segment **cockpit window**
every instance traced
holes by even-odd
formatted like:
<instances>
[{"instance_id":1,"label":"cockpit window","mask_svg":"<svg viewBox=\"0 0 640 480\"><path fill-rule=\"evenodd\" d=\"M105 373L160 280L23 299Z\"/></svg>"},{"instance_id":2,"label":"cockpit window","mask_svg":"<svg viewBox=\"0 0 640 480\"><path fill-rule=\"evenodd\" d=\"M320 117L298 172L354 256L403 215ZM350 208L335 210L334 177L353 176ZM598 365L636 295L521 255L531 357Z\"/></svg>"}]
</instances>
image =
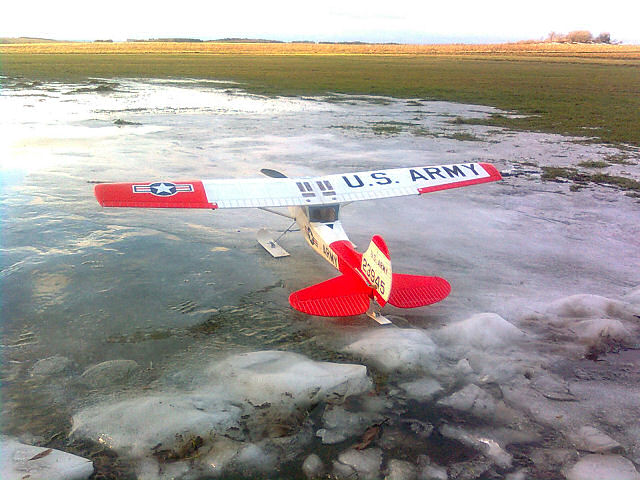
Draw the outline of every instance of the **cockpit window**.
<instances>
[{"instance_id":1,"label":"cockpit window","mask_svg":"<svg viewBox=\"0 0 640 480\"><path fill-rule=\"evenodd\" d=\"M328 206L309 206L309 220L312 222L330 223L338 220L338 213L339 205L332 205Z\"/></svg>"}]
</instances>

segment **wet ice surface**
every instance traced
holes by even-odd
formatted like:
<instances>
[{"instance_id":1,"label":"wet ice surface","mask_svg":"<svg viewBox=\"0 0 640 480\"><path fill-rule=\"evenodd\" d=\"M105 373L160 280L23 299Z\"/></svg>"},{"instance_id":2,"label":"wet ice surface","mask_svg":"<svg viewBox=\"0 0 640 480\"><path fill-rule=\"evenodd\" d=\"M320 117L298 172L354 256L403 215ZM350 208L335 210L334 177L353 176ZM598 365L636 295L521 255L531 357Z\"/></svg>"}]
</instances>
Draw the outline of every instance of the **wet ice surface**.
<instances>
[{"instance_id":1,"label":"wet ice surface","mask_svg":"<svg viewBox=\"0 0 640 480\"><path fill-rule=\"evenodd\" d=\"M145 478L203 478L235 474L250 477L321 475L408 478L587 478L585 471L605 472L601 478L636 478L640 456L640 362L638 334L640 307L640 203L616 188L592 184L573 192L569 184L541 181L540 166L576 166L582 162L618 158L605 172L640 180L640 152L561 137L462 124L451 120L495 114L496 109L450 103L336 95L319 98L265 98L244 94L237 85L194 81L93 81L83 85L32 84L6 79L0 96L2 371L2 432L28 443L58 448L91 458L100 473ZM415 310L386 309L397 327L382 328L365 318L341 320L308 317L294 312L286 303L289 292L336 275L294 232L280 241L293 256L275 261L253 239L258 228L285 229L288 221L257 210L195 211L100 209L92 194L94 182L258 176L259 168L275 168L292 176L488 160L506 174L503 182L410 198L355 203L342 210L343 225L361 248L375 232L387 239L396 272L441 275L452 283L453 293L441 304Z\"/></svg>"}]
</instances>

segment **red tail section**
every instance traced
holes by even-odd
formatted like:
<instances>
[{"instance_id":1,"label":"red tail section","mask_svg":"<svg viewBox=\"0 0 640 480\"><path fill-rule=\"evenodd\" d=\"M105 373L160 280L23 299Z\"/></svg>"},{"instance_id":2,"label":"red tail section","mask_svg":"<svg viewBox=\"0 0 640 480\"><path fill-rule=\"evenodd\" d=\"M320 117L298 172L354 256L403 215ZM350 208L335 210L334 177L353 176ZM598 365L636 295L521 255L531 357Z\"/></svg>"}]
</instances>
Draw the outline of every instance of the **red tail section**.
<instances>
[{"instance_id":1,"label":"red tail section","mask_svg":"<svg viewBox=\"0 0 640 480\"><path fill-rule=\"evenodd\" d=\"M382 307L388 303L400 308L413 308L429 305L440 301L447 297L451 290L450 284L442 278L392 273L389 251L383 239L376 235L364 254L357 253L349 241L337 241L331 244L331 249L338 255L343 275L292 293L289 298L290 304L297 310L311 315L333 317L358 315L368 311L372 298Z\"/></svg>"},{"instance_id":2,"label":"red tail section","mask_svg":"<svg viewBox=\"0 0 640 480\"><path fill-rule=\"evenodd\" d=\"M367 287L362 280L350 274L343 275L292 293L289 298L290 305L297 310L311 315L333 317L358 315L364 313L368 310L370 302L371 288Z\"/></svg>"},{"instance_id":3,"label":"red tail section","mask_svg":"<svg viewBox=\"0 0 640 480\"><path fill-rule=\"evenodd\" d=\"M392 288L388 303L400 308L412 308L429 305L440 301L447 297L451 290L451 286L445 279L438 277L432 277L393 273Z\"/></svg>"}]
</instances>

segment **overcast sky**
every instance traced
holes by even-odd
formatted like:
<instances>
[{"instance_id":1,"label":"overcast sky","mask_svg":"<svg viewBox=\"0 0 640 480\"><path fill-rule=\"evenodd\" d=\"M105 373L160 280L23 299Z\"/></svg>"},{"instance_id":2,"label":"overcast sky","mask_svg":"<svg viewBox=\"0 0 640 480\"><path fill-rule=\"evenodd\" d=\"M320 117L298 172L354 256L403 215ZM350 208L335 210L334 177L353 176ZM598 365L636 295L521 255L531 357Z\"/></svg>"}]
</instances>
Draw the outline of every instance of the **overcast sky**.
<instances>
[{"instance_id":1,"label":"overcast sky","mask_svg":"<svg viewBox=\"0 0 640 480\"><path fill-rule=\"evenodd\" d=\"M152 0L115 0L100 2L72 0L34 0L29 1L6 1L0 9L0 37L26 36L56 39L80 40L179 37L210 39L230 37L261 38L284 40L399 42L405 43L482 42L541 39L552 31L564 33L574 30L589 30L595 35L605 31L611 33L612 39L640 45L640 0L583 0L579 1L545 0L520 2L516 0L442 0L438 2L397 0L393 1L360 0L286 1L225 0L221 2L188 0L172 1Z\"/></svg>"}]
</instances>

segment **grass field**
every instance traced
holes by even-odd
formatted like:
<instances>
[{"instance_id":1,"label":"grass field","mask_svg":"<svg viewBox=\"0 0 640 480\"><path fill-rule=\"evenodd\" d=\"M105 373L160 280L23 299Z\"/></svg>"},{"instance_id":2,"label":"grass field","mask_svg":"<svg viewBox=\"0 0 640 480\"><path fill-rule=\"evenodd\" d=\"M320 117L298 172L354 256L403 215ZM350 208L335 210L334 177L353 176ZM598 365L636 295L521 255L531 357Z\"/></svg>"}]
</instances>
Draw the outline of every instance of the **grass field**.
<instances>
[{"instance_id":1,"label":"grass field","mask_svg":"<svg viewBox=\"0 0 640 480\"><path fill-rule=\"evenodd\" d=\"M136 42L132 43L47 43L0 45L0 71L3 76L38 80L81 81L91 77L107 78L128 77L162 78L179 77L240 81L247 91L268 95L312 95L330 92L383 95L404 98L436 99L495 106L502 109L525 114L526 118L492 117L487 124L590 137L606 142L640 145L640 46L603 45L539 44L524 43L495 45L392 45L197 43Z\"/></svg>"}]
</instances>

